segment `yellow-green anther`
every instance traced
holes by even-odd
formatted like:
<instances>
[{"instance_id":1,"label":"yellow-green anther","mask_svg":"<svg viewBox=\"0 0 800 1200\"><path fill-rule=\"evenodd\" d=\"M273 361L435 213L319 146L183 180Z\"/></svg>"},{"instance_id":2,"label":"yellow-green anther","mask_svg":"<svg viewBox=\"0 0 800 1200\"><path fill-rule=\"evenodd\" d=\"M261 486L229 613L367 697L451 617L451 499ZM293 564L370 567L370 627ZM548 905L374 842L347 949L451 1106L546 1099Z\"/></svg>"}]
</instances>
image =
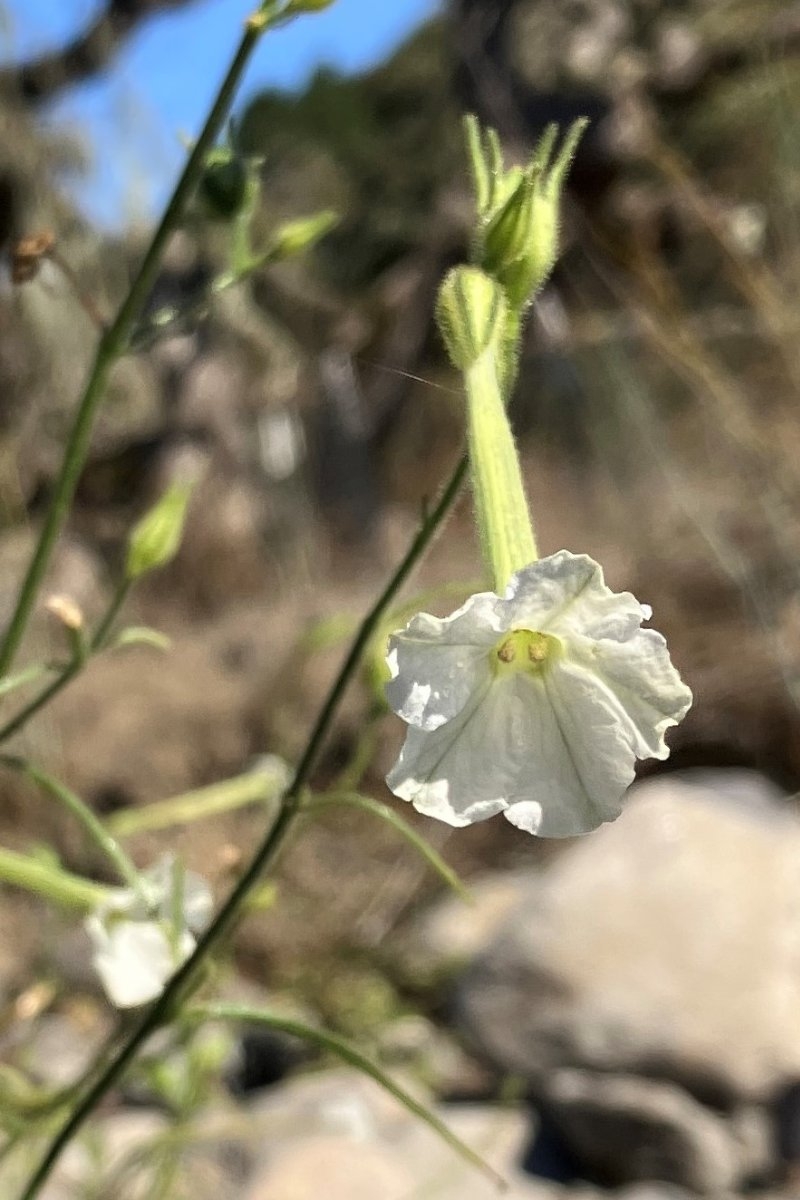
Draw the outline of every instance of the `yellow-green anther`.
<instances>
[{"instance_id":1,"label":"yellow-green anther","mask_svg":"<svg viewBox=\"0 0 800 1200\"><path fill-rule=\"evenodd\" d=\"M557 657L562 648L559 639L551 635L523 628L514 630L503 637L495 649L493 666L496 673L502 675L518 672L536 675L541 675L553 658Z\"/></svg>"},{"instance_id":2,"label":"yellow-green anther","mask_svg":"<svg viewBox=\"0 0 800 1200\"><path fill-rule=\"evenodd\" d=\"M181 544L188 503L195 485L187 483L175 483L165 493L152 509L142 517L134 527L129 537L126 570L127 579L134 580L147 573L165 565L175 557Z\"/></svg>"},{"instance_id":3,"label":"yellow-green anther","mask_svg":"<svg viewBox=\"0 0 800 1200\"><path fill-rule=\"evenodd\" d=\"M465 370L479 359L487 349L500 345L505 326L507 307L503 292L487 274L474 267L460 266L451 270L444 279L437 300L436 319L452 363L460 370Z\"/></svg>"}]
</instances>

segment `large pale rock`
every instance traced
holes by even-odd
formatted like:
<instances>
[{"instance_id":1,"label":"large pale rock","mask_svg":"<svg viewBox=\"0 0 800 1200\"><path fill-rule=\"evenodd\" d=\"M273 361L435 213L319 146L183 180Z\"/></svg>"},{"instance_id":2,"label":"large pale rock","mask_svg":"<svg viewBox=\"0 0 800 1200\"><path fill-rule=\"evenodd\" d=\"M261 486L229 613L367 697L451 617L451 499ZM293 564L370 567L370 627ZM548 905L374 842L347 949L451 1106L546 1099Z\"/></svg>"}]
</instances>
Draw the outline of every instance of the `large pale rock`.
<instances>
[{"instance_id":1,"label":"large pale rock","mask_svg":"<svg viewBox=\"0 0 800 1200\"><path fill-rule=\"evenodd\" d=\"M620 819L572 846L521 893L515 910L462 978L458 995L461 1019L483 1052L504 1069L540 1082L552 1069L570 1066L671 1078L702 1097L729 1100L766 1097L783 1082L800 1075L800 826L792 813L771 801L768 785L742 772L688 773L645 782L632 791L628 808Z\"/></svg>"}]
</instances>

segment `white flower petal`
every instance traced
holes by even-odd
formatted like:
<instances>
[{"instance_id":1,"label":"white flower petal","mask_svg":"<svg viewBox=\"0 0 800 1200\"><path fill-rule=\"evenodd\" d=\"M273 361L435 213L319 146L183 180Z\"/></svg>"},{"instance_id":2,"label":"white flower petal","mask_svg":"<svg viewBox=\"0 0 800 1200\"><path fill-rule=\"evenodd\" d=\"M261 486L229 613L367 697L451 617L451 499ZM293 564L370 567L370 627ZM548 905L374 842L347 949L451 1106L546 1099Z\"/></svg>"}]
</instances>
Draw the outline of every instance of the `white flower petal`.
<instances>
[{"instance_id":1,"label":"white flower petal","mask_svg":"<svg viewBox=\"0 0 800 1200\"><path fill-rule=\"evenodd\" d=\"M107 926L99 916L87 918L86 927L95 949L93 961L110 1000L119 1008L135 1007L147 1003L160 995L168 978L193 950L196 942L185 930L176 949L172 946L165 930L155 921L133 921L122 918L113 919Z\"/></svg>"},{"instance_id":2,"label":"white flower petal","mask_svg":"<svg viewBox=\"0 0 800 1200\"><path fill-rule=\"evenodd\" d=\"M465 826L491 817L505 807L502 782L498 782L495 755L486 756L484 699L493 688L487 683L457 717L433 732L424 732L411 725L397 762L387 778L388 787L399 797L412 802L417 810L454 826Z\"/></svg>"},{"instance_id":3,"label":"white flower petal","mask_svg":"<svg viewBox=\"0 0 800 1200\"><path fill-rule=\"evenodd\" d=\"M142 874L147 886L152 890L153 902L157 909L158 916L169 921L173 918L172 906L173 890L176 885L176 873L182 872L182 878L178 882L182 890L182 915L184 925L193 932L201 932L209 922L213 908L213 897L207 881L199 874L184 869L174 854L168 853L160 857L156 863Z\"/></svg>"},{"instance_id":4,"label":"white flower petal","mask_svg":"<svg viewBox=\"0 0 800 1200\"><path fill-rule=\"evenodd\" d=\"M524 568L511 578L503 603L502 612L506 628L529 628L564 638L577 633L593 638L608 638L621 641L631 636L650 615L650 609L642 605L629 593L614 593L606 586L601 566L587 555L575 555L563 550Z\"/></svg>"},{"instance_id":5,"label":"white flower petal","mask_svg":"<svg viewBox=\"0 0 800 1200\"><path fill-rule=\"evenodd\" d=\"M670 752L663 736L667 729L677 724L687 712L692 702L692 693L682 680L670 659L665 639L657 631L639 629L625 642L607 640L592 642L584 638L573 638L569 644L569 658L598 688L607 689L615 700L620 721L627 725L632 746L637 757L665 759Z\"/></svg>"},{"instance_id":6,"label":"white flower petal","mask_svg":"<svg viewBox=\"0 0 800 1200\"><path fill-rule=\"evenodd\" d=\"M488 673L487 649L493 645L505 627L497 615L500 599L492 593L481 593L471 597L463 606L449 617L442 619L423 613L413 618L405 628L390 638L387 660L392 676L386 687L387 700L391 708L410 725L431 731L451 720L461 711L477 687L481 687Z\"/></svg>"},{"instance_id":7,"label":"white flower petal","mask_svg":"<svg viewBox=\"0 0 800 1200\"><path fill-rule=\"evenodd\" d=\"M633 781L636 757L667 757L664 733L686 713L692 696L671 664L662 635L640 628L651 612L629 593L615 594L605 585L601 568L589 557L561 551L516 573L503 599L481 593L445 622L422 614L392 641L390 703L411 726L399 758L387 781L392 790L421 811L454 825L467 825L503 810L511 823L536 834L558 837L584 833L619 815L627 786ZM515 662L514 654L493 665L492 652L501 635L523 630L550 635L557 640L544 660Z\"/></svg>"},{"instance_id":8,"label":"white flower petal","mask_svg":"<svg viewBox=\"0 0 800 1200\"><path fill-rule=\"evenodd\" d=\"M513 824L542 836L561 837L583 833L618 815L623 794L633 777L633 752L619 725L616 711L596 699L588 703L582 695L569 697L575 704L574 711L563 710L558 696L555 705L541 678L520 674L494 682L476 704L431 735L410 728L401 756L387 781L392 791L421 811L453 825L468 825L502 811Z\"/></svg>"}]
</instances>

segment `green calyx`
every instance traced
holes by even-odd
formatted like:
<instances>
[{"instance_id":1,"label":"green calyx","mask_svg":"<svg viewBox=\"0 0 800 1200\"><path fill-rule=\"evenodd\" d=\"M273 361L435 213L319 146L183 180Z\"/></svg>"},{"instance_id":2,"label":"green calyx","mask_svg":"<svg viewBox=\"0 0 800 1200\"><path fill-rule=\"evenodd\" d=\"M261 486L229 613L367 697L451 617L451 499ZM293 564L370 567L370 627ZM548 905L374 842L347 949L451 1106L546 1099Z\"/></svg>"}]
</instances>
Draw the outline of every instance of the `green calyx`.
<instances>
[{"instance_id":1,"label":"green calyx","mask_svg":"<svg viewBox=\"0 0 800 1200\"><path fill-rule=\"evenodd\" d=\"M519 673L541 676L561 651L561 642L554 636L526 629L517 629L506 635L496 644L492 654L492 662L496 675L503 676Z\"/></svg>"},{"instance_id":2,"label":"green calyx","mask_svg":"<svg viewBox=\"0 0 800 1200\"><path fill-rule=\"evenodd\" d=\"M566 174L587 123L585 118L574 122L567 131L559 151L554 154L558 130L555 124L548 125L524 170L517 166L505 167L498 137L494 130L482 130L472 116L466 120L467 145L471 161L478 213L478 225L474 240L473 257L475 262L502 285L511 308L518 311L529 303L547 280L557 260L561 193Z\"/></svg>"}]
</instances>

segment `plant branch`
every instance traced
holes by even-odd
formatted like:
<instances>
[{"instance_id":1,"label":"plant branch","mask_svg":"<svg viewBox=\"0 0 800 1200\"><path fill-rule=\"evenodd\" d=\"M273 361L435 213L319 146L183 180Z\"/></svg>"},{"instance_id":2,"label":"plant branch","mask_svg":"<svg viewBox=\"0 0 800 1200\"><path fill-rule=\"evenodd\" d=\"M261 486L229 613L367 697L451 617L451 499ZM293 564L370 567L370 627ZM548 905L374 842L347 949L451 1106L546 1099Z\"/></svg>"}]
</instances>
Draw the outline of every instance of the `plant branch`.
<instances>
[{"instance_id":1,"label":"plant branch","mask_svg":"<svg viewBox=\"0 0 800 1200\"><path fill-rule=\"evenodd\" d=\"M181 220L187 203L201 176L206 157L222 128L246 65L266 28L280 21L279 13L270 21L270 7L262 6L258 18L248 20L237 50L201 132L192 150L127 296L114 321L99 341L94 361L70 434L50 505L10 623L0 649L0 677L7 673L18 651L55 544L70 510L75 490L87 456L95 418L105 395L112 368L127 347L128 341L156 280L166 245Z\"/></svg>"},{"instance_id":2,"label":"plant branch","mask_svg":"<svg viewBox=\"0 0 800 1200\"><path fill-rule=\"evenodd\" d=\"M406 1109L426 1124L452 1149L465 1160L485 1174L500 1191L507 1190L507 1182L484 1159L453 1133L434 1112L393 1081L383 1070L348 1042L332 1032L263 1010L241 1005L216 1003L196 1006L187 1012L186 1016L189 1021L221 1020L261 1024L300 1039L334 1055L370 1078L393 1097Z\"/></svg>"},{"instance_id":3,"label":"plant branch","mask_svg":"<svg viewBox=\"0 0 800 1200\"><path fill-rule=\"evenodd\" d=\"M302 795L339 703L355 674L364 651L395 596L419 561L453 505L466 475L467 459L462 455L436 505L424 519L405 556L360 626L349 651L322 707L290 786L284 796L277 818L269 829L250 863L192 954L170 979L161 995L142 1016L126 1042L82 1098L53 1138L20 1200L35 1200L61 1153L107 1093L122 1076L142 1045L171 1015L177 1002L191 983L198 969L220 940L229 933L251 893L284 844L299 811Z\"/></svg>"},{"instance_id":4,"label":"plant branch","mask_svg":"<svg viewBox=\"0 0 800 1200\"><path fill-rule=\"evenodd\" d=\"M142 892L142 883L139 872L124 850L83 800L51 775L23 759L11 756L0 756L0 763L24 775L61 804L79 823L89 837L113 865L124 883L138 893Z\"/></svg>"},{"instance_id":5,"label":"plant branch","mask_svg":"<svg viewBox=\"0 0 800 1200\"><path fill-rule=\"evenodd\" d=\"M110 630L129 591L131 585L129 580L125 579L119 585L107 609L89 643L86 653L76 653L52 680L0 729L0 743L5 741L20 730L39 710L43 708L70 682L79 674L91 656L105 647Z\"/></svg>"}]
</instances>

